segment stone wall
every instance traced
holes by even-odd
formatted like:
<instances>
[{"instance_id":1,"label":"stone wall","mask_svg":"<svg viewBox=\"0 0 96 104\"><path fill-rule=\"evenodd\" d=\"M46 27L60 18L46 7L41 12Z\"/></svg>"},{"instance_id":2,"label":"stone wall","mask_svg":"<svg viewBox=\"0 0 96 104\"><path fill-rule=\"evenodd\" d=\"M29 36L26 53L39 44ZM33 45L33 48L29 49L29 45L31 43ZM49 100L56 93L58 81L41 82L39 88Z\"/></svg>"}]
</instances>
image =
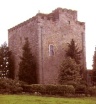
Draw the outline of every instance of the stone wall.
<instances>
[{"instance_id":1,"label":"stone wall","mask_svg":"<svg viewBox=\"0 0 96 104\"><path fill-rule=\"evenodd\" d=\"M28 20L21 24L17 25L17 26L10 29L9 30L9 46L10 50L12 50L14 58L15 58L15 75L18 76L18 65L20 61L20 60L19 56L22 55L22 47L24 43L24 37L28 37L29 39L32 50L32 52L37 59L38 67L38 83L49 84L57 84L58 82L58 78L60 65L65 57L65 51L67 48L67 43L70 43L71 39L74 39L81 50L82 48L84 53L82 56L83 56L83 62L85 66L85 24L86 23L77 21L77 12L75 11L59 8L58 8L49 14L45 14L39 13L34 17ZM49 51L50 51L49 48L50 45L52 45L54 49L54 55L50 56Z\"/></svg>"},{"instance_id":2,"label":"stone wall","mask_svg":"<svg viewBox=\"0 0 96 104\"><path fill-rule=\"evenodd\" d=\"M16 26L9 30L8 35L9 45L9 49L11 50L15 60L15 78L18 78L18 73L19 69L18 71L19 68L20 56L22 56L22 48L25 42L25 38L28 37L28 41L29 40L32 53L36 58L38 62L38 51L37 53L38 47L38 36L37 29L38 25L36 21L37 21L35 17L35 19L32 18L32 20L22 23L22 26L21 24Z\"/></svg>"},{"instance_id":3,"label":"stone wall","mask_svg":"<svg viewBox=\"0 0 96 104\"><path fill-rule=\"evenodd\" d=\"M43 83L47 84L48 83L54 84L58 83L58 75L60 67L60 65L65 56L65 51L67 48L67 43L70 43L71 39L74 39L79 48L85 50L84 48L85 44L85 38L84 40L85 30L85 23L77 21L77 12L70 11L66 10L59 9L58 11L59 15L58 13L58 20L57 18L54 22L52 19L52 17L50 20L46 19L41 19L43 18L39 19L39 20L41 24L39 25L42 25L42 48L43 46L42 51L42 55L43 59L42 57L43 65L43 70L42 74L43 73L42 77L43 79ZM49 45L52 44L54 48L54 54L53 56L49 56ZM55 13L55 12L56 11L52 12ZM84 62L85 64L85 59ZM83 37L83 41L82 39ZM57 11L56 12L57 14Z\"/></svg>"}]
</instances>

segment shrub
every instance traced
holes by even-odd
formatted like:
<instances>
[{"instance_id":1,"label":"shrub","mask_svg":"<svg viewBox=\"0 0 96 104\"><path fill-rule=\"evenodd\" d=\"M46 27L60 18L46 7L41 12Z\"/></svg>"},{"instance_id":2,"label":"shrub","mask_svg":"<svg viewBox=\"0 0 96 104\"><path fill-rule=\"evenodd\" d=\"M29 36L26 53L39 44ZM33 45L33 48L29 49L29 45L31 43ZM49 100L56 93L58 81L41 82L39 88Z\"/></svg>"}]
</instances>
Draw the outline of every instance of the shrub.
<instances>
[{"instance_id":1,"label":"shrub","mask_svg":"<svg viewBox=\"0 0 96 104\"><path fill-rule=\"evenodd\" d=\"M76 85L75 89L75 93L78 94L86 94L87 89L85 85Z\"/></svg>"},{"instance_id":2,"label":"shrub","mask_svg":"<svg viewBox=\"0 0 96 104\"><path fill-rule=\"evenodd\" d=\"M22 88L19 82L19 81L14 80L10 79L0 79L0 93L18 93L22 92Z\"/></svg>"},{"instance_id":3,"label":"shrub","mask_svg":"<svg viewBox=\"0 0 96 104\"><path fill-rule=\"evenodd\" d=\"M23 90L24 92L33 93L38 92L42 94L45 93L45 86L43 85L37 84L34 84L30 85L25 85L23 86Z\"/></svg>"},{"instance_id":4,"label":"shrub","mask_svg":"<svg viewBox=\"0 0 96 104\"><path fill-rule=\"evenodd\" d=\"M29 90L33 93L38 92L42 94L45 93L45 89L44 85L36 84L30 85L31 89Z\"/></svg>"},{"instance_id":5,"label":"shrub","mask_svg":"<svg viewBox=\"0 0 96 104\"><path fill-rule=\"evenodd\" d=\"M31 90L31 89L30 85L26 85L28 84L22 86L23 90L23 92L28 92L28 94Z\"/></svg>"},{"instance_id":6,"label":"shrub","mask_svg":"<svg viewBox=\"0 0 96 104\"><path fill-rule=\"evenodd\" d=\"M75 86L79 83L73 81L69 81L65 83L67 84L65 85L71 85L75 87L77 87Z\"/></svg>"},{"instance_id":7,"label":"shrub","mask_svg":"<svg viewBox=\"0 0 96 104\"><path fill-rule=\"evenodd\" d=\"M66 96L66 94L74 94L75 92L75 90L73 86L71 85L60 85L59 87L59 91L60 95Z\"/></svg>"},{"instance_id":8,"label":"shrub","mask_svg":"<svg viewBox=\"0 0 96 104\"><path fill-rule=\"evenodd\" d=\"M60 88L56 85L47 85L45 86L46 92L46 94L50 95L54 95L58 94L58 88Z\"/></svg>"},{"instance_id":9,"label":"shrub","mask_svg":"<svg viewBox=\"0 0 96 104\"><path fill-rule=\"evenodd\" d=\"M66 96L66 94L74 94L75 92L75 90L73 86L71 85L46 85L46 90L47 94L53 95L57 95Z\"/></svg>"},{"instance_id":10,"label":"shrub","mask_svg":"<svg viewBox=\"0 0 96 104\"><path fill-rule=\"evenodd\" d=\"M74 59L73 59L69 57L67 57L62 63L60 67L59 81L60 84L66 84L67 82L71 82L72 81L77 83L80 82L81 78L80 73L80 65L77 64Z\"/></svg>"},{"instance_id":11,"label":"shrub","mask_svg":"<svg viewBox=\"0 0 96 104\"><path fill-rule=\"evenodd\" d=\"M88 94L92 96L96 96L96 86L92 86L94 87L89 87L88 90Z\"/></svg>"},{"instance_id":12,"label":"shrub","mask_svg":"<svg viewBox=\"0 0 96 104\"><path fill-rule=\"evenodd\" d=\"M42 85L38 84L34 84L32 85L25 85L23 88L24 93L25 92L34 93L36 92L41 94L54 95L59 95L66 96L66 94L74 94L75 92L75 90L73 86L71 85Z\"/></svg>"}]
</instances>

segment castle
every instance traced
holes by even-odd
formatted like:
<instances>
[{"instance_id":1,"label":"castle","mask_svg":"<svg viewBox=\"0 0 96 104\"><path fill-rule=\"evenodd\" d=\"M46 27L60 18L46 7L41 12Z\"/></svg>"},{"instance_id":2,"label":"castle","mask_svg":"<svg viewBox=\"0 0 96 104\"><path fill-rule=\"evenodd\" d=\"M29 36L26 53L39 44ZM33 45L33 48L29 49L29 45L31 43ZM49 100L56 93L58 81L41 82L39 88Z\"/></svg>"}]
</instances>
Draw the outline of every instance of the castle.
<instances>
[{"instance_id":1,"label":"castle","mask_svg":"<svg viewBox=\"0 0 96 104\"><path fill-rule=\"evenodd\" d=\"M24 44L25 40L24 38L27 37L30 43L31 50L33 55L36 57L38 66L38 83L43 84L57 84L58 82L58 78L60 66L65 55L65 51L67 48L67 43L70 43L71 39L74 39L79 48L83 50L82 59L82 63L84 67L86 67L85 62L86 64L85 57L85 23L77 20L77 11L59 8L55 9L57 10L52 11L52 13L48 14L39 13L35 16L26 21L25 21L10 29L8 31L9 48L12 52L15 60L15 78L18 78L20 56L22 56L22 48Z\"/></svg>"}]
</instances>

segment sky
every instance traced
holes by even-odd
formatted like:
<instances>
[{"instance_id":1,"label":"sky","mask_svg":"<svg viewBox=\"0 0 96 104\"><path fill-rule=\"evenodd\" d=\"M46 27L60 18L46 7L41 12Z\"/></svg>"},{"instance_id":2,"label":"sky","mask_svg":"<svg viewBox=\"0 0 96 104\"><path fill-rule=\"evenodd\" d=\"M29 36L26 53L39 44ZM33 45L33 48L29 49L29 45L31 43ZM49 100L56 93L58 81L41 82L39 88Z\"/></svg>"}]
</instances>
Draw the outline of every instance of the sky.
<instances>
[{"instance_id":1,"label":"sky","mask_svg":"<svg viewBox=\"0 0 96 104\"><path fill-rule=\"evenodd\" d=\"M94 52L96 44L96 33L95 29L96 25L96 3L95 5L96 0L0 0L0 45L4 43L5 41L8 42L8 29L9 29L14 26L34 16L40 11L42 13L49 13L53 11L55 9L59 7L64 8L75 10L77 10L78 14L78 20L82 22L86 22L85 23L86 28L85 26L86 48L86 59L87 67L88 69L92 69L93 57Z\"/></svg>"}]
</instances>

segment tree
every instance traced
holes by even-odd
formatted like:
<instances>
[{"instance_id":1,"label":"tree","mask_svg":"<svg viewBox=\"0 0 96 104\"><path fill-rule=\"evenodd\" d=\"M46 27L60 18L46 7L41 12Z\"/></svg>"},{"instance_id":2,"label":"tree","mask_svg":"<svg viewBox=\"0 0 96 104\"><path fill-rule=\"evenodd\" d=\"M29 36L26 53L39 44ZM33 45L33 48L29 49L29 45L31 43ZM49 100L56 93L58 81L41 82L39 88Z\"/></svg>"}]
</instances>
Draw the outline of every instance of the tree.
<instances>
[{"instance_id":1,"label":"tree","mask_svg":"<svg viewBox=\"0 0 96 104\"><path fill-rule=\"evenodd\" d=\"M5 43L1 45L0 50L0 78L7 78L5 77L9 78L9 74L12 67L11 59L10 55L11 57L11 51L9 51L9 47L8 47L6 42L3 42ZM11 73L13 76L12 70ZM11 77L10 76L10 78L11 78Z\"/></svg>"},{"instance_id":2,"label":"tree","mask_svg":"<svg viewBox=\"0 0 96 104\"><path fill-rule=\"evenodd\" d=\"M60 67L60 84L64 84L70 82L70 81L75 82L80 82L81 78L80 73L79 74L80 69L79 65L75 62L75 60L70 57L67 57L63 62Z\"/></svg>"},{"instance_id":3,"label":"tree","mask_svg":"<svg viewBox=\"0 0 96 104\"><path fill-rule=\"evenodd\" d=\"M75 60L76 63L78 64L82 63L81 62L80 63L81 59L82 50L79 50L79 49L74 40L72 39L70 43L68 43L68 50L66 52L67 57L70 57Z\"/></svg>"},{"instance_id":4,"label":"tree","mask_svg":"<svg viewBox=\"0 0 96 104\"><path fill-rule=\"evenodd\" d=\"M21 58L20 56L21 61L19 65L19 78L20 80L28 83L29 84L33 84L37 83L36 67L36 60L34 56L32 55L31 50L29 46L29 43L28 38L25 38L25 43L22 49L23 49L23 53Z\"/></svg>"},{"instance_id":5,"label":"tree","mask_svg":"<svg viewBox=\"0 0 96 104\"><path fill-rule=\"evenodd\" d=\"M93 59L93 71L92 76L93 84L96 84L96 46L95 49Z\"/></svg>"},{"instance_id":6,"label":"tree","mask_svg":"<svg viewBox=\"0 0 96 104\"><path fill-rule=\"evenodd\" d=\"M9 74L8 77L12 79L14 79L15 75L14 68L14 56L13 58L12 53L13 52L9 51L9 55L8 64L9 62L8 66L9 70Z\"/></svg>"}]
</instances>

